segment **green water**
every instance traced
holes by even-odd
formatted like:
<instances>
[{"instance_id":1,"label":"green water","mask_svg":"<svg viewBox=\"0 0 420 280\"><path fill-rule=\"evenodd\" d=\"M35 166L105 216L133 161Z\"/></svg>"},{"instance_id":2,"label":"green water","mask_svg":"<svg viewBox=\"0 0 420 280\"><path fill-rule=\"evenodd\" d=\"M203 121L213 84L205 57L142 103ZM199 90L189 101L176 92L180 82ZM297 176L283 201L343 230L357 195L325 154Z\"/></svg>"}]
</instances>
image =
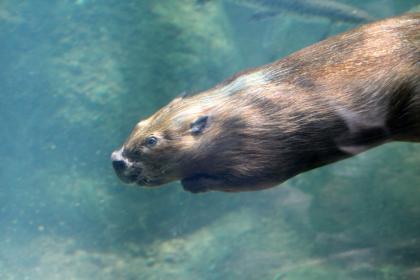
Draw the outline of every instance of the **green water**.
<instances>
[{"instance_id":1,"label":"green water","mask_svg":"<svg viewBox=\"0 0 420 280\"><path fill-rule=\"evenodd\" d=\"M115 176L109 158L111 151L120 145L138 120L152 113L180 93L204 90L240 70L272 61L334 34L355 27L357 23L332 20L328 17L285 11L278 16L257 21L253 19L254 8L232 1L161 0L157 1L77 0L47 1L27 1L1 0L0 5L0 105L1 135L0 156L0 279L181 279L268 279L272 280L385 279L420 279L420 145L401 143L387 144L350 159L300 175L273 189L258 192L230 194L222 193L191 194L183 191L178 182L153 190L123 185ZM379 0L369 1L340 1L358 8L377 18L400 14L420 4L419 0L403 1Z\"/></svg>"}]
</instances>

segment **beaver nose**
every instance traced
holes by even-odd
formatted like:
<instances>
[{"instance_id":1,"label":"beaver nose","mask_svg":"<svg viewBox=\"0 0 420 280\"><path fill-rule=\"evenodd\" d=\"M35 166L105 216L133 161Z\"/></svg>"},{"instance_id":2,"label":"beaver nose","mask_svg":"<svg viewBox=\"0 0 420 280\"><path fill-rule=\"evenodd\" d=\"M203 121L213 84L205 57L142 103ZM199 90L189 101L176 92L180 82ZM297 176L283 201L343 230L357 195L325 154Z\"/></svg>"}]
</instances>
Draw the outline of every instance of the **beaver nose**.
<instances>
[{"instance_id":1,"label":"beaver nose","mask_svg":"<svg viewBox=\"0 0 420 280\"><path fill-rule=\"evenodd\" d=\"M113 167L117 173L119 173L123 171L127 166L124 160L113 160L112 163Z\"/></svg>"},{"instance_id":2,"label":"beaver nose","mask_svg":"<svg viewBox=\"0 0 420 280\"><path fill-rule=\"evenodd\" d=\"M116 174L120 179L121 180L126 183L131 183L135 182L141 172L141 168L137 166L134 166L133 163L123 156L123 148L119 149L121 150L114 151L111 155L112 165L116 173Z\"/></svg>"},{"instance_id":3,"label":"beaver nose","mask_svg":"<svg viewBox=\"0 0 420 280\"><path fill-rule=\"evenodd\" d=\"M117 173L121 173L123 171L127 168L127 164L125 159L123 158L122 153L122 149L115 151L111 154L111 158L113 167Z\"/></svg>"}]
</instances>

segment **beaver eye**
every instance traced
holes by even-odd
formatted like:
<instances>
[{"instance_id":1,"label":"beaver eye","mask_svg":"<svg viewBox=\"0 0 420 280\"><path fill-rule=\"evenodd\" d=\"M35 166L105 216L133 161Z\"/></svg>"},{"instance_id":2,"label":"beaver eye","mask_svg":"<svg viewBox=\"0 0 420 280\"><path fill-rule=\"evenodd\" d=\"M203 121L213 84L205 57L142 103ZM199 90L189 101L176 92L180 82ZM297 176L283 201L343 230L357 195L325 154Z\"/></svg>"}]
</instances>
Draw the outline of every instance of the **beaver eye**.
<instances>
[{"instance_id":1,"label":"beaver eye","mask_svg":"<svg viewBox=\"0 0 420 280\"><path fill-rule=\"evenodd\" d=\"M154 146L156 145L158 141L157 137L153 136L150 136L146 138L145 144L150 147Z\"/></svg>"}]
</instances>

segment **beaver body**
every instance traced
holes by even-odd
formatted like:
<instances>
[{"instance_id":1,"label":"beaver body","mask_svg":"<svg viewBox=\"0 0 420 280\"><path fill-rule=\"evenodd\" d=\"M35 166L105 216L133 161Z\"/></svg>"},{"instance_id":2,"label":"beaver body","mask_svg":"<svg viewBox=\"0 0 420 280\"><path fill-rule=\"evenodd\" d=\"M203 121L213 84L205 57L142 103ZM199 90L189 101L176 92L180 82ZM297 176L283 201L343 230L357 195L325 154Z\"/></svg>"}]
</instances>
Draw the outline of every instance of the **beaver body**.
<instances>
[{"instance_id":1,"label":"beaver body","mask_svg":"<svg viewBox=\"0 0 420 280\"><path fill-rule=\"evenodd\" d=\"M179 179L187 191L200 192L211 190L228 191L257 190L274 186L302 172L352 156L375 146L391 141L407 141L420 142L420 13L414 13L372 23L328 39L304 49L276 62L240 73L209 90L189 97L179 97L147 119L138 123L122 148L112 154L114 167L119 177L126 182L147 186L155 186Z\"/></svg>"}]
</instances>

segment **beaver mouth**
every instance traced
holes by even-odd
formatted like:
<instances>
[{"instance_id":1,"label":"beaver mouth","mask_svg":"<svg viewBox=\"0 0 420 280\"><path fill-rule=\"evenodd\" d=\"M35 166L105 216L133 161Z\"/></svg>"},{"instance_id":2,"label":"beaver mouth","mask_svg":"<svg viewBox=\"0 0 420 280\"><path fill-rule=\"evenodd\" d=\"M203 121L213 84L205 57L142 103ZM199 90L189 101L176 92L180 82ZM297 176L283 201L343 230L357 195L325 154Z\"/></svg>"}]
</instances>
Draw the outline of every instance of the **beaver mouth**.
<instances>
[{"instance_id":1,"label":"beaver mouth","mask_svg":"<svg viewBox=\"0 0 420 280\"><path fill-rule=\"evenodd\" d=\"M119 179L123 182L127 184L130 184L136 182L138 177L137 174L125 174L123 171L122 173L118 172L117 175Z\"/></svg>"},{"instance_id":2,"label":"beaver mouth","mask_svg":"<svg viewBox=\"0 0 420 280\"><path fill-rule=\"evenodd\" d=\"M157 179L153 179L145 177L140 176L136 178L135 183L140 186L149 187L158 186L162 184L161 180Z\"/></svg>"}]
</instances>

